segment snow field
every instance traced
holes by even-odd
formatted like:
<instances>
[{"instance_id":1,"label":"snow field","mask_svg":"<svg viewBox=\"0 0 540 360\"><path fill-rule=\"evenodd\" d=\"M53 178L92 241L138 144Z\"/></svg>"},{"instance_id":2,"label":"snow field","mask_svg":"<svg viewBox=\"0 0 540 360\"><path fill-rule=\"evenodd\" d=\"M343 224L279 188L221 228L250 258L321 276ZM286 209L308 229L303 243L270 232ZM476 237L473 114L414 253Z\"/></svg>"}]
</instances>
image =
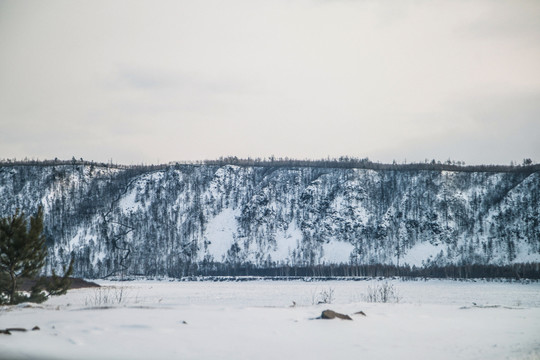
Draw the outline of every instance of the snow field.
<instances>
[{"instance_id":1,"label":"snow field","mask_svg":"<svg viewBox=\"0 0 540 360\"><path fill-rule=\"evenodd\" d=\"M215 282L170 282L166 281L100 282L104 287L100 289L79 289L40 305L24 305L0 308L0 328L17 327L31 328L37 324L42 330L0 337L0 359L7 359L220 359L454 359L540 359L540 284L440 281L436 280L407 282L390 280L401 298L400 303L368 303L363 300L369 286L378 286L379 281L339 281L317 282L289 281ZM326 308L351 315L353 320L313 320ZM316 304L321 293L332 289L334 296L332 304ZM353 315L362 309L368 316Z\"/></svg>"}]
</instances>

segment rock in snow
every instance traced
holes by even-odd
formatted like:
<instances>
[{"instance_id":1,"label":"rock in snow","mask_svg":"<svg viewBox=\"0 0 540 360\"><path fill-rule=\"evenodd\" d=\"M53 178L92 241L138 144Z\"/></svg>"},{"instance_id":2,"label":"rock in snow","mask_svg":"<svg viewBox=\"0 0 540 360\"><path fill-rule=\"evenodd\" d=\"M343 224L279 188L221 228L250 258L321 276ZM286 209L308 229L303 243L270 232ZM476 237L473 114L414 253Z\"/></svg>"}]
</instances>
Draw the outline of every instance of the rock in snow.
<instances>
[{"instance_id":1,"label":"rock in snow","mask_svg":"<svg viewBox=\"0 0 540 360\"><path fill-rule=\"evenodd\" d=\"M353 319L349 316L344 314L338 313L332 310L324 310L321 314L320 319L333 319L337 318L345 320L351 320Z\"/></svg>"}]
</instances>

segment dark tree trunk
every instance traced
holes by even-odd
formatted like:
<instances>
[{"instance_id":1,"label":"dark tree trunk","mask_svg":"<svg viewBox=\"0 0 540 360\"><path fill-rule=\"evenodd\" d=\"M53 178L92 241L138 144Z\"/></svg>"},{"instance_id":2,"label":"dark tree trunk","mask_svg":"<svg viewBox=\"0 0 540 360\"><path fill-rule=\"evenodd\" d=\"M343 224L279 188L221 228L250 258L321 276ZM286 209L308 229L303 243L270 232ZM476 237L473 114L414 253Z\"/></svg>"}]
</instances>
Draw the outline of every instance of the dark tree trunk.
<instances>
[{"instance_id":1,"label":"dark tree trunk","mask_svg":"<svg viewBox=\"0 0 540 360\"><path fill-rule=\"evenodd\" d=\"M15 300L16 284L16 277L13 271L10 271L11 287L9 297L9 304L11 305L15 304Z\"/></svg>"}]
</instances>

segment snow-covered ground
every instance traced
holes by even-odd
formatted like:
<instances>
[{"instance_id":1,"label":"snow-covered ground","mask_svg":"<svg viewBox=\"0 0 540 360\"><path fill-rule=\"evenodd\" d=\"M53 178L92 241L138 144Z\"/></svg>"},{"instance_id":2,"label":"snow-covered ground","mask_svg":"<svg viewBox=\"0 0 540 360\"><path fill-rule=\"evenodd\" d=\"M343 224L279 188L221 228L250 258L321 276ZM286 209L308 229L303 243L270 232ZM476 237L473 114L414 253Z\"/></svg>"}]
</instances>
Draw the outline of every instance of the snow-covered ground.
<instances>
[{"instance_id":1,"label":"snow-covered ground","mask_svg":"<svg viewBox=\"0 0 540 360\"><path fill-rule=\"evenodd\" d=\"M339 281L317 282L289 281L213 282L171 282L167 281L101 282L102 289L78 289L39 305L22 304L17 307L0 307L0 329L15 327L31 328L37 325L41 330L0 336L0 359L360 359L540 359L540 283L459 282L438 280L406 282L392 279L391 283L400 297L399 303L369 303L364 301L369 288L381 285L384 281ZM353 316L353 320L314 320L326 308ZM316 304L324 293L332 295L332 304ZM353 314L362 310L367 316Z\"/></svg>"}]
</instances>

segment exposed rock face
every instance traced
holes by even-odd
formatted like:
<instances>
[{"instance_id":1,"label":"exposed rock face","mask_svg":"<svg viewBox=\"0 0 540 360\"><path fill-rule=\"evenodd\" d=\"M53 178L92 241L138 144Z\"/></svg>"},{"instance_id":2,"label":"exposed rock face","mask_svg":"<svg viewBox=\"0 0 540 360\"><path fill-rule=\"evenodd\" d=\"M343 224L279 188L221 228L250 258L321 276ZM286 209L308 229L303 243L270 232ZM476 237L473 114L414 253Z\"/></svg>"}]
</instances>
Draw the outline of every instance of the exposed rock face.
<instances>
[{"instance_id":1,"label":"exposed rock face","mask_svg":"<svg viewBox=\"0 0 540 360\"><path fill-rule=\"evenodd\" d=\"M74 275L81 277L100 277L121 272L125 274L182 276L226 266L235 267L248 265L255 268L314 266L321 264L392 264L396 265L507 264L518 262L540 262L540 174L536 172L490 172L415 170L374 170L349 168L192 165L181 165L152 170L88 165L0 166L0 216L9 216L18 208L31 215L41 203L45 212L45 229L49 250L47 271L69 262L72 255L76 258Z\"/></svg>"},{"instance_id":2,"label":"exposed rock face","mask_svg":"<svg viewBox=\"0 0 540 360\"><path fill-rule=\"evenodd\" d=\"M70 283L69 289L74 289L94 287L101 287L98 284L78 278L70 278L71 285ZM29 279L25 278L20 282L18 286L19 290L24 291L31 291L32 288L36 283L39 279L35 278L33 279ZM50 277L46 277L46 281L50 281Z\"/></svg>"}]
</instances>

